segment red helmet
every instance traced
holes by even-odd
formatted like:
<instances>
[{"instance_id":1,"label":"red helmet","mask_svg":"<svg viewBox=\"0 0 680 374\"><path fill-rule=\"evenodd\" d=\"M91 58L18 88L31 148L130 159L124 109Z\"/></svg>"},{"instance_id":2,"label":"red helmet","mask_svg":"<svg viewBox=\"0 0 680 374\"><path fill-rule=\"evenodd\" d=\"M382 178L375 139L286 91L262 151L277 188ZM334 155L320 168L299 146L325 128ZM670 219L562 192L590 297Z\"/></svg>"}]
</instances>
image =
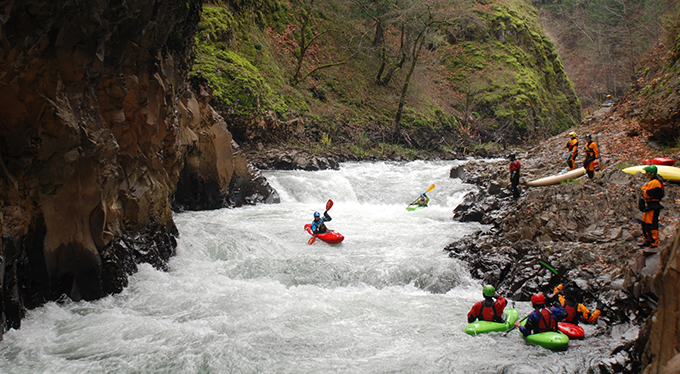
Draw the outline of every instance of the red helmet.
<instances>
[{"instance_id":1,"label":"red helmet","mask_svg":"<svg viewBox=\"0 0 680 374\"><path fill-rule=\"evenodd\" d=\"M545 303L545 298L543 294L534 294L531 298L531 302L536 305L544 305Z\"/></svg>"}]
</instances>

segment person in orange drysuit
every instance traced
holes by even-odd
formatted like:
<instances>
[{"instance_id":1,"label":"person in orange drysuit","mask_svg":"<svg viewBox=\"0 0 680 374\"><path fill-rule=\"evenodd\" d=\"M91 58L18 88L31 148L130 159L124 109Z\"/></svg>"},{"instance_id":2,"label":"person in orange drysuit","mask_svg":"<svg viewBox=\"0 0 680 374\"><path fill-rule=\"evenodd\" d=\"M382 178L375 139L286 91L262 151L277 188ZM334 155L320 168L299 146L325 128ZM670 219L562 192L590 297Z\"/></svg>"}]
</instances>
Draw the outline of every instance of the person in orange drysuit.
<instances>
[{"instance_id":1,"label":"person in orange drysuit","mask_svg":"<svg viewBox=\"0 0 680 374\"><path fill-rule=\"evenodd\" d=\"M575 160L578 155L578 140L575 132L572 132L569 134L571 137L567 144L568 152L567 163L571 171L575 169Z\"/></svg>"},{"instance_id":2,"label":"person in orange drysuit","mask_svg":"<svg viewBox=\"0 0 680 374\"><path fill-rule=\"evenodd\" d=\"M650 165L643 168L649 180L641 189L644 201L640 201L640 209L643 213L642 224L641 222L643 235L645 242L640 246L646 246L657 247L659 244L659 218L660 210L664 208L659 202L665 196L664 186L661 177L657 175L657 167L654 165Z\"/></svg>"},{"instance_id":3,"label":"person in orange drysuit","mask_svg":"<svg viewBox=\"0 0 680 374\"><path fill-rule=\"evenodd\" d=\"M597 303L596 309L592 312L582 304L578 303L577 299L580 293L580 289L574 283L570 283L565 287L561 284L556 287L553 293L549 298L552 301L559 301L560 305L563 306L567 313L567 317L562 321L578 325L579 322L594 323L601 314L601 309L605 306L600 302Z\"/></svg>"},{"instance_id":4,"label":"person in orange drysuit","mask_svg":"<svg viewBox=\"0 0 680 374\"><path fill-rule=\"evenodd\" d=\"M600 158L599 149L598 144L592 140L591 134L586 135L585 156L586 156L583 165L589 178L593 180L594 174L594 161Z\"/></svg>"}]
</instances>

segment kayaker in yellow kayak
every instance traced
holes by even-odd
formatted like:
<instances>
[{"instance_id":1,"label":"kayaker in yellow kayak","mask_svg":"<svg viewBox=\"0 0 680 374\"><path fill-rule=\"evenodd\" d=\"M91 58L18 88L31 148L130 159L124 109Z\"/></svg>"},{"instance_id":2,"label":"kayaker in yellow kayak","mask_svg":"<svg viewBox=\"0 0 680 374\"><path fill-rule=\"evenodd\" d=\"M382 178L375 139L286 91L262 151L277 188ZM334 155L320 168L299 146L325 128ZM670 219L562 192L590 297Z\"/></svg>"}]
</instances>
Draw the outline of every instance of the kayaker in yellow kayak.
<instances>
[{"instance_id":1,"label":"kayaker in yellow kayak","mask_svg":"<svg viewBox=\"0 0 680 374\"><path fill-rule=\"evenodd\" d=\"M425 193L422 193L416 201L415 203L416 203L415 205L424 207L428 206L430 199Z\"/></svg>"},{"instance_id":2,"label":"kayaker in yellow kayak","mask_svg":"<svg viewBox=\"0 0 680 374\"><path fill-rule=\"evenodd\" d=\"M495 289L492 285L487 285L483 287L483 295L486 300L475 303L468 315L468 323L474 322L475 320L486 321L503 323L503 312L507 304L507 300L502 296L498 296L494 301Z\"/></svg>"},{"instance_id":3,"label":"kayaker in yellow kayak","mask_svg":"<svg viewBox=\"0 0 680 374\"><path fill-rule=\"evenodd\" d=\"M519 328L522 334L526 336L533 334L551 331L557 331L557 323L566 317L567 313L563 307L553 305L549 310L545 305L545 296L542 294L534 294L531 298L531 300L534 310L526 319L525 327L521 325L520 321L515 321L515 326Z\"/></svg>"}]
</instances>

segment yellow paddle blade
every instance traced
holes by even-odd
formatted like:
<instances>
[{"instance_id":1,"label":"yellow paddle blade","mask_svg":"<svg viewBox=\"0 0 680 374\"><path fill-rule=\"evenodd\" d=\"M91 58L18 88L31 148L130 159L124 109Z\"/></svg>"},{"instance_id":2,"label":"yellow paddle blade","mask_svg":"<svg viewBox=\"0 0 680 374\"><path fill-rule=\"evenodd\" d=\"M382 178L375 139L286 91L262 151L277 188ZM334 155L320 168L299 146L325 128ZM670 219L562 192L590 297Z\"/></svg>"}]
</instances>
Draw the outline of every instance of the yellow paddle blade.
<instances>
[{"instance_id":1,"label":"yellow paddle blade","mask_svg":"<svg viewBox=\"0 0 680 374\"><path fill-rule=\"evenodd\" d=\"M309 239L307 244L309 245L313 244L316 240L316 235L313 236Z\"/></svg>"},{"instance_id":2,"label":"yellow paddle blade","mask_svg":"<svg viewBox=\"0 0 680 374\"><path fill-rule=\"evenodd\" d=\"M426 193L428 193L432 191L435 187L435 184L433 184L427 189Z\"/></svg>"}]
</instances>

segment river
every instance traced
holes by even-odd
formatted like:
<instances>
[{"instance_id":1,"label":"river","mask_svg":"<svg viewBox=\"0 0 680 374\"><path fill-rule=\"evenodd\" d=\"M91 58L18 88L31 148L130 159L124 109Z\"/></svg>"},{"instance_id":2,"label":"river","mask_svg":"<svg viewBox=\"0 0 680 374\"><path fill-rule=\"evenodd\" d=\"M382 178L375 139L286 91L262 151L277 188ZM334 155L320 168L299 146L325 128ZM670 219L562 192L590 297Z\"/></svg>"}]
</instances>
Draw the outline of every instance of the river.
<instances>
[{"instance_id":1,"label":"river","mask_svg":"<svg viewBox=\"0 0 680 374\"><path fill-rule=\"evenodd\" d=\"M339 170L315 171L268 171L263 173L281 196L282 203L174 215L180 234L176 256L171 259L168 272L159 271L144 263L130 279L130 285L121 293L92 302L55 301L29 312L20 329L8 331L0 345L0 373L572 373L585 372L589 366L607 355L610 343L600 336L570 343L570 350L557 353L526 344L515 330L503 338L500 334L472 337L465 334L466 315L473 303L481 299L481 284L470 278L464 264L448 257L441 249L457 239L486 226L452 221L452 210L473 187L448 177L451 166L458 162L413 162L342 163ZM333 246L318 240L310 246L303 224L311 222L313 211L323 211L327 199L333 200L328 227L346 235L343 243ZM429 208L408 213L404 208L434 183ZM527 302L517 303L521 318L531 310ZM587 334L596 328L586 325Z\"/></svg>"}]
</instances>

